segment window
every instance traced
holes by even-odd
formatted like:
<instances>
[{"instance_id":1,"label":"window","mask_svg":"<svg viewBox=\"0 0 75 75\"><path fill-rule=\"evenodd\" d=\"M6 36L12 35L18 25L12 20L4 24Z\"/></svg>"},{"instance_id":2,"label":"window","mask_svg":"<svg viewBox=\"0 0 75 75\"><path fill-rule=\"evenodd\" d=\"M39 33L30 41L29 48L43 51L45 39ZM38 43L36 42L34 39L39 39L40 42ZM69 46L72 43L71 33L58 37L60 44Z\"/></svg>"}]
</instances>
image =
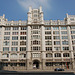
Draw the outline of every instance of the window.
<instances>
[{"instance_id":1,"label":"window","mask_svg":"<svg viewBox=\"0 0 75 75\"><path fill-rule=\"evenodd\" d=\"M62 45L68 45L68 41L62 41Z\"/></svg>"},{"instance_id":2,"label":"window","mask_svg":"<svg viewBox=\"0 0 75 75\"><path fill-rule=\"evenodd\" d=\"M69 50L69 47L62 47L62 50Z\"/></svg>"},{"instance_id":3,"label":"window","mask_svg":"<svg viewBox=\"0 0 75 75\"><path fill-rule=\"evenodd\" d=\"M58 36L54 36L54 39L60 39L60 37Z\"/></svg>"},{"instance_id":4,"label":"window","mask_svg":"<svg viewBox=\"0 0 75 75\"><path fill-rule=\"evenodd\" d=\"M25 41L21 41L20 44L21 45L26 45L26 42Z\"/></svg>"},{"instance_id":5,"label":"window","mask_svg":"<svg viewBox=\"0 0 75 75\"><path fill-rule=\"evenodd\" d=\"M5 46L9 46L9 42L8 41L4 41L6 42L3 42L4 47Z\"/></svg>"},{"instance_id":6,"label":"window","mask_svg":"<svg viewBox=\"0 0 75 75\"><path fill-rule=\"evenodd\" d=\"M61 57L61 54L59 53L55 53L55 57Z\"/></svg>"},{"instance_id":7,"label":"window","mask_svg":"<svg viewBox=\"0 0 75 75\"><path fill-rule=\"evenodd\" d=\"M26 35L26 32L20 32L20 35Z\"/></svg>"},{"instance_id":8,"label":"window","mask_svg":"<svg viewBox=\"0 0 75 75\"><path fill-rule=\"evenodd\" d=\"M11 47L11 51L18 51L18 48L16 47Z\"/></svg>"},{"instance_id":9,"label":"window","mask_svg":"<svg viewBox=\"0 0 75 75\"><path fill-rule=\"evenodd\" d=\"M30 42L34 45L36 45L40 44L40 41L34 40L36 41Z\"/></svg>"},{"instance_id":10,"label":"window","mask_svg":"<svg viewBox=\"0 0 75 75\"><path fill-rule=\"evenodd\" d=\"M54 45L60 45L60 41L54 41Z\"/></svg>"},{"instance_id":11,"label":"window","mask_svg":"<svg viewBox=\"0 0 75 75\"><path fill-rule=\"evenodd\" d=\"M40 39L40 35L34 35L30 37L33 39Z\"/></svg>"},{"instance_id":12,"label":"window","mask_svg":"<svg viewBox=\"0 0 75 75\"><path fill-rule=\"evenodd\" d=\"M75 39L75 35L72 35L71 38L74 39Z\"/></svg>"},{"instance_id":13,"label":"window","mask_svg":"<svg viewBox=\"0 0 75 75\"><path fill-rule=\"evenodd\" d=\"M3 47L3 51L9 51L9 47Z\"/></svg>"},{"instance_id":14,"label":"window","mask_svg":"<svg viewBox=\"0 0 75 75\"><path fill-rule=\"evenodd\" d=\"M64 52L63 57L70 57L69 53L65 53Z\"/></svg>"},{"instance_id":15,"label":"window","mask_svg":"<svg viewBox=\"0 0 75 75\"><path fill-rule=\"evenodd\" d=\"M51 36L45 36L46 41L47 40L51 39Z\"/></svg>"},{"instance_id":16,"label":"window","mask_svg":"<svg viewBox=\"0 0 75 75\"><path fill-rule=\"evenodd\" d=\"M61 30L67 30L67 27L61 27Z\"/></svg>"},{"instance_id":17,"label":"window","mask_svg":"<svg viewBox=\"0 0 75 75\"><path fill-rule=\"evenodd\" d=\"M14 46L18 45L18 42L14 41L13 43L12 41L12 46Z\"/></svg>"},{"instance_id":18,"label":"window","mask_svg":"<svg viewBox=\"0 0 75 75\"><path fill-rule=\"evenodd\" d=\"M20 47L20 51L26 51L26 47Z\"/></svg>"},{"instance_id":19,"label":"window","mask_svg":"<svg viewBox=\"0 0 75 75\"><path fill-rule=\"evenodd\" d=\"M2 54L3 59L4 58L8 58L9 56L9 54Z\"/></svg>"},{"instance_id":20,"label":"window","mask_svg":"<svg viewBox=\"0 0 75 75\"><path fill-rule=\"evenodd\" d=\"M51 53L47 53L46 55L47 59L48 57L52 57L52 54Z\"/></svg>"},{"instance_id":21,"label":"window","mask_svg":"<svg viewBox=\"0 0 75 75\"><path fill-rule=\"evenodd\" d=\"M11 30L11 27L5 27L5 30Z\"/></svg>"},{"instance_id":22,"label":"window","mask_svg":"<svg viewBox=\"0 0 75 75\"><path fill-rule=\"evenodd\" d=\"M4 36L4 40L10 40L10 36Z\"/></svg>"},{"instance_id":23,"label":"window","mask_svg":"<svg viewBox=\"0 0 75 75\"><path fill-rule=\"evenodd\" d=\"M59 30L59 27L53 27L53 30Z\"/></svg>"},{"instance_id":24,"label":"window","mask_svg":"<svg viewBox=\"0 0 75 75\"><path fill-rule=\"evenodd\" d=\"M34 47L33 48L34 51L40 50L40 47L36 46Z\"/></svg>"},{"instance_id":25,"label":"window","mask_svg":"<svg viewBox=\"0 0 75 75\"><path fill-rule=\"evenodd\" d=\"M62 39L68 39L68 36L62 36Z\"/></svg>"},{"instance_id":26,"label":"window","mask_svg":"<svg viewBox=\"0 0 75 75\"><path fill-rule=\"evenodd\" d=\"M13 35L12 40L18 40L18 36L14 36Z\"/></svg>"},{"instance_id":27,"label":"window","mask_svg":"<svg viewBox=\"0 0 75 75\"><path fill-rule=\"evenodd\" d=\"M13 27L13 30L19 30L19 27Z\"/></svg>"},{"instance_id":28,"label":"window","mask_svg":"<svg viewBox=\"0 0 75 75\"><path fill-rule=\"evenodd\" d=\"M27 30L27 27L21 27L21 30Z\"/></svg>"},{"instance_id":29,"label":"window","mask_svg":"<svg viewBox=\"0 0 75 75\"><path fill-rule=\"evenodd\" d=\"M75 46L73 46L73 50L75 50Z\"/></svg>"},{"instance_id":30,"label":"window","mask_svg":"<svg viewBox=\"0 0 75 75\"><path fill-rule=\"evenodd\" d=\"M46 47L46 51L52 51L52 47Z\"/></svg>"},{"instance_id":31,"label":"window","mask_svg":"<svg viewBox=\"0 0 75 75\"><path fill-rule=\"evenodd\" d=\"M72 26L69 28L74 29L75 29L75 26Z\"/></svg>"},{"instance_id":32,"label":"window","mask_svg":"<svg viewBox=\"0 0 75 75\"><path fill-rule=\"evenodd\" d=\"M18 35L18 32L12 32L12 35Z\"/></svg>"},{"instance_id":33,"label":"window","mask_svg":"<svg viewBox=\"0 0 75 75\"><path fill-rule=\"evenodd\" d=\"M59 34L59 31L53 31L53 34Z\"/></svg>"},{"instance_id":34,"label":"window","mask_svg":"<svg viewBox=\"0 0 75 75\"><path fill-rule=\"evenodd\" d=\"M45 27L45 30L51 30L51 27Z\"/></svg>"},{"instance_id":35,"label":"window","mask_svg":"<svg viewBox=\"0 0 75 75\"><path fill-rule=\"evenodd\" d=\"M17 58L17 54L11 54L11 58Z\"/></svg>"},{"instance_id":36,"label":"window","mask_svg":"<svg viewBox=\"0 0 75 75\"><path fill-rule=\"evenodd\" d=\"M51 31L46 31L45 34L51 34Z\"/></svg>"},{"instance_id":37,"label":"window","mask_svg":"<svg viewBox=\"0 0 75 75\"><path fill-rule=\"evenodd\" d=\"M32 34L39 34L39 32L37 31L33 31Z\"/></svg>"},{"instance_id":38,"label":"window","mask_svg":"<svg viewBox=\"0 0 75 75\"><path fill-rule=\"evenodd\" d=\"M52 45L52 41L45 41L45 45Z\"/></svg>"},{"instance_id":39,"label":"window","mask_svg":"<svg viewBox=\"0 0 75 75\"><path fill-rule=\"evenodd\" d=\"M54 50L58 51L59 49L60 51L60 47L54 47Z\"/></svg>"},{"instance_id":40,"label":"window","mask_svg":"<svg viewBox=\"0 0 75 75\"><path fill-rule=\"evenodd\" d=\"M75 34L75 31L71 31L71 34Z\"/></svg>"},{"instance_id":41,"label":"window","mask_svg":"<svg viewBox=\"0 0 75 75\"><path fill-rule=\"evenodd\" d=\"M33 53L32 57L35 58L41 57L40 56L40 54L38 53Z\"/></svg>"},{"instance_id":42,"label":"window","mask_svg":"<svg viewBox=\"0 0 75 75\"><path fill-rule=\"evenodd\" d=\"M33 26L33 29L38 29L40 27L36 26Z\"/></svg>"},{"instance_id":43,"label":"window","mask_svg":"<svg viewBox=\"0 0 75 75\"><path fill-rule=\"evenodd\" d=\"M75 40L73 40L72 42L73 46L75 44Z\"/></svg>"},{"instance_id":44,"label":"window","mask_svg":"<svg viewBox=\"0 0 75 75\"><path fill-rule=\"evenodd\" d=\"M21 35L20 40L26 40L26 36L22 36Z\"/></svg>"},{"instance_id":45,"label":"window","mask_svg":"<svg viewBox=\"0 0 75 75\"><path fill-rule=\"evenodd\" d=\"M20 54L20 58L26 58L26 54L22 54L24 53Z\"/></svg>"},{"instance_id":46,"label":"window","mask_svg":"<svg viewBox=\"0 0 75 75\"><path fill-rule=\"evenodd\" d=\"M61 34L67 34L67 31L61 31Z\"/></svg>"},{"instance_id":47,"label":"window","mask_svg":"<svg viewBox=\"0 0 75 75\"><path fill-rule=\"evenodd\" d=\"M48 67L49 66L53 66L53 63L51 62L47 62L44 64Z\"/></svg>"},{"instance_id":48,"label":"window","mask_svg":"<svg viewBox=\"0 0 75 75\"><path fill-rule=\"evenodd\" d=\"M4 32L4 35L10 35L10 32Z\"/></svg>"}]
</instances>

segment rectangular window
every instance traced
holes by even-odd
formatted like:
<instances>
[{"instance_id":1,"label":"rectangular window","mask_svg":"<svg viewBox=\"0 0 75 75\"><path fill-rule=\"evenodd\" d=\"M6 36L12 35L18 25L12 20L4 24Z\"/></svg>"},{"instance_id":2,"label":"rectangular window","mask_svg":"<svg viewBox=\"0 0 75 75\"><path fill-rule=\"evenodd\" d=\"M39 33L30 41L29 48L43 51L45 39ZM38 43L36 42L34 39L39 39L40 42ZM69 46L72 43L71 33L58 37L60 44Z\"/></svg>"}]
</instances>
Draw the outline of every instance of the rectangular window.
<instances>
[{"instance_id":1,"label":"rectangular window","mask_svg":"<svg viewBox=\"0 0 75 75\"><path fill-rule=\"evenodd\" d=\"M59 31L53 31L53 34L59 34Z\"/></svg>"},{"instance_id":2,"label":"rectangular window","mask_svg":"<svg viewBox=\"0 0 75 75\"><path fill-rule=\"evenodd\" d=\"M50 36L51 32L52 31L46 31L45 34L49 34Z\"/></svg>"},{"instance_id":3,"label":"rectangular window","mask_svg":"<svg viewBox=\"0 0 75 75\"><path fill-rule=\"evenodd\" d=\"M51 27L45 27L45 30L51 30Z\"/></svg>"},{"instance_id":4,"label":"rectangular window","mask_svg":"<svg viewBox=\"0 0 75 75\"><path fill-rule=\"evenodd\" d=\"M62 47L62 50L69 50L69 47Z\"/></svg>"},{"instance_id":5,"label":"rectangular window","mask_svg":"<svg viewBox=\"0 0 75 75\"><path fill-rule=\"evenodd\" d=\"M75 46L73 46L73 50L75 50Z\"/></svg>"},{"instance_id":6,"label":"rectangular window","mask_svg":"<svg viewBox=\"0 0 75 75\"><path fill-rule=\"evenodd\" d=\"M54 41L54 45L60 45L60 41Z\"/></svg>"},{"instance_id":7,"label":"rectangular window","mask_svg":"<svg viewBox=\"0 0 75 75\"><path fill-rule=\"evenodd\" d=\"M9 51L9 47L3 47L3 51Z\"/></svg>"},{"instance_id":8,"label":"rectangular window","mask_svg":"<svg viewBox=\"0 0 75 75\"><path fill-rule=\"evenodd\" d=\"M26 45L26 42L25 41L21 41L20 44L21 45Z\"/></svg>"},{"instance_id":9,"label":"rectangular window","mask_svg":"<svg viewBox=\"0 0 75 75\"><path fill-rule=\"evenodd\" d=\"M75 35L72 35L71 38L74 39L75 39Z\"/></svg>"},{"instance_id":10,"label":"rectangular window","mask_svg":"<svg viewBox=\"0 0 75 75\"><path fill-rule=\"evenodd\" d=\"M62 36L62 39L68 39L68 36Z\"/></svg>"},{"instance_id":11,"label":"rectangular window","mask_svg":"<svg viewBox=\"0 0 75 75\"><path fill-rule=\"evenodd\" d=\"M32 31L32 34L39 34L39 32L37 31Z\"/></svg>"},{"instance_id":12,"label":"rectangular window","mask_svg":"<svg viewBox=\"0 0 75 75\"><path fill-rule=\"evenodd\" d=\"M68 41L62 41L62 45L68 45Z\"/></svg>"},{"instance_id":13,"label":"rectangular window","mask_svg":"<svg viewBox=\"0 0 75 75\"><path fill-rule=\"evenodd\" d=\"M36 46L34 47L33 48L34 51L40 50L40 47Z\"/></svg>"},{"instance_id":14,"label":"rectangular window","mask_svg":"<svg viewBox=\"0 0 75 75\"><path fill-rule=\"evenodd\" d=\"M26 36L22 36L21 35L20 40L26 40Z\"/></svg>"},{"instance_id":15,"label":"rectangular window","mask_svg":"<svg viewBox=\"0 0 75 75\"><path fill-rule=\"evenodd\" d=\"M33 53L32 57L35 58L41 57L40 56L40 54L38 53Z\"/></svg>"},{"instance_id":16,"label":"rectangular window","mask_svg":"<svg viewBox=\"0 0 75 75\"><path fill-rule=\"evenodd\" d=\"M6 42L3 42L4 47L5 46L9 46L9 42L8 41L4 41Z\"/></svg>"},{"instance_id":17,"label":"rectangular window","mask_svg":"<svg viewBox=\"0 0 75 75\"><path fill-rule=\"evenodd\" d=\"M26 51L26 47L20 47L20 51Z\"/></svg>"},{"instance_id":18,"label":"rectangular window","mask_svg":"<svg viewBox=\"0 0 75 75\"><path fill-rule=\"evenodd\" d=\"M60 39L60 37L58 36L54 36L54 39Z\"/></svg>"},{"instance_id":19,"label":"rectangular window","mask_svg":"<svg viewBox=\"0 0 75 75\"><path fill-rule=\"evenodd\" d=\"M27 30L27 27L21 27L21 30Z\"/></svg>"},{"instance_id":20,"label":"rectangular window","mask_svg":"<svg viewBox=\"0 0 75 75\"><path fill-rule=\"evenodd\" d=\"M59 30L59 27L53 27L53 30Z\"/></svg>"},{"instance_id":21,"label":"rectangular window","mask_svg":"<svg viewBox=\"0 0 75 75\"><path fill-rule=\"evenodd\" d=\"M18 40L18 36L14 36L13 35L12 40Z\"/></svg>"},{"instance_id":22,"label":"rectangular window","mask_svg":"<svg viewBox=\"0 0 75 75\"><path fill-rule=\"evenodd\" d=\"M75 44L75 40L73 40L72 42L73 46Z\"/></svg>"},{"instance_id":23,"label":"rectangular window","mask_svg":"<svg viewBox=\"0 0 75 75\"><path fill-rule=\"evenodd\" d=\"M12 41L12 46L18 45L18 42L14 41L13 43Z\"/></svg>"},{"instance_id":24,"label":"rectangular window","mask_svg":"<svg viewBox=\"0 0 75 75\"><path fill-rule=\"evenodd\" d=\"M61 30L67 30L67 27L61 27Z\"/></svg>"},{"instance_id":25,"label":"rectangular window","mask_svg":"<svg viewBox=\"0 0 75 75\"><path fill-rule=\"evenodd\" d=\"M54 47L54 51L55 49L56 51L61 49L59 48L61 47Z\"/></svg>"},{"instance_id":26,"label":"rectangular window","mask_svg":"<svg viewBox=\"0 0 75 75\"><path fill-rule=\"evenodd\" d=\"M74 29L75 29L75 26L72 26L69 28Z\"/></svg>"},{"instance_id":27,"label":"rectangular window","mask_svg":"<svg viewBox=\"0 0 75 75\"><path fill-rule=\"evenodd\" d=\"M18 32L12 32L12 35L18 35Z\"/></svg>"},{"instance_id":28,"label":"rectangular window","mask_svg":"<svg viewBox=\"0 0 75 75\"><path fill-rule=\"evenodd\" d=\"M61 34L67 34L67 31L61 31Z\"/></svg>"},{"instance_id":29,"label":"rectangular window","mask_svg":"<svg viewBox=\"0 0 75 75\"><path fill-rule=\"evenodd\" d=\"M46 47L46 51L52 51L52 47Z\"/></svg>"},{"instance_id":30,"label":"rectangular window","mask_svg":"<svg viewBox=\"0 0 75 75\"><path fill-rule=\"evenodd\" d=\"M33 39L40 39L40 35L34 35L30 37Z\"/></svg>"},{"instance_id":31,"label":"rectangular window","mask_svg":"<svg viewBox=\"0 0 75 75\"><path fill-rule=\"evenodd\" d=\"M4 32L4 35L10 35L10 32Z\"/></svg>"},{"instance_id":32,"label":"rectangular window","mask_svg":"<svg viewBox=\"0 0 75 75\"><path fill-rule=\"evenodd\" d=\"M11 27L5 27L5 30L11 30Z\"/></svg>"},{"instance_id":33,"label":"rectangular window","mask_svg":"<svg viewBox=\"0 0 75 75\"><path fill-rule=\"evenodd\" d=\"M20 35L26 35L26 32L20 32Z\"/></svg>"},{"instance_id":34,"label":"rectangular window","mask_svg":"<svg viewBox=\"0 0 75 75\"><path fill-rule=\"evenodd\" d=\"M13 30L19 30L19 27L13 27Z\"/></svg>"},{"instance_id":35,"label":"rectangular window","mask_svg":"<svg viewBox=\"0 0 75 75\"><path fill-rule=\"evenodd\" d=\"M11 51L18 51L18 48L16 47L11 47Z\"/></svg>"},{"instance_id":36,"label":"rectangular window","mask_svg":"<svg viewBox=\"0 0 75 75\"><path fill-rule=\"evenodd\" d=\"M10 40L10 36L4 36L4 40Z\"/></svg>"},{"instance_id":37,"label":"rectangular window","mask_svg":"<svg viewBox=\"0 0 75 75\"><path fill-rule=\"evenodd\" d=\"M52 45L52 41L45 41L45 45Z\"/></svg>"},{"instance_id":38,"label":"rectangular window","mask_svg":"<svg viewBox=\"0 0 75 75\"><path fill-rule=\"evenodd\" d=\"M71 31L71 34L75 34L75 31Z\"/></svg>"},{"instance_id":39,"label":"rectangular window","mask_svg":"<svg viewBox=\"0 0 75 75\"><path fill-rule=\"evenodd\" d=\"M51 39L51 36L45 36L45 38L46 40Z\"/></svg>"}]
</instances>

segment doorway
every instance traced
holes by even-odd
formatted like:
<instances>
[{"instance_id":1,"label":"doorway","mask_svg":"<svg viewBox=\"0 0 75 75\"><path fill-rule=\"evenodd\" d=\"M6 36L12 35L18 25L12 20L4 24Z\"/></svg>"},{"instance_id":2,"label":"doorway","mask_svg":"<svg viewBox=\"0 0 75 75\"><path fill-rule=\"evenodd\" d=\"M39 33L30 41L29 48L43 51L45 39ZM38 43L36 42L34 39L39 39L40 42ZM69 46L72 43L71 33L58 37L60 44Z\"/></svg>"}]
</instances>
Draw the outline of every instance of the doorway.
<instances>
[{"instance_id":1,"label":"doorway","mask_svg":"<svg viewBox=\"0 0 75 75\"><path fill-rule=\"evenodd\" d=\"M34 60L33 63L33 69L39 69L39 61L38 60Z\"/></svg>"}]
</instances>

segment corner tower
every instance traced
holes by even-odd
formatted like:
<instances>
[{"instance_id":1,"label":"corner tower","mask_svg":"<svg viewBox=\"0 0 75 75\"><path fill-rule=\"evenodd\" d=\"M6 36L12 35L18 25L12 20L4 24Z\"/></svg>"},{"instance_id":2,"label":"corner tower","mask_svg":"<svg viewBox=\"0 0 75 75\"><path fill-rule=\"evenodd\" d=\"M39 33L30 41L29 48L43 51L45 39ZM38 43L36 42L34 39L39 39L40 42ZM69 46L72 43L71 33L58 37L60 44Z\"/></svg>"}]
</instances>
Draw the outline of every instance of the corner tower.
<instances>
[{"instance_id":1,"label":"corner tower","mask_svg":"<svg viewBox=\"0 0 75 75\"><path fill-rule=\"evenodd\" d=\"M44 21L42 8L40 5L39 9L32 9L32 7L29 7L28 18L28 24L44 24Z\"/></svg>"}]
</instances>

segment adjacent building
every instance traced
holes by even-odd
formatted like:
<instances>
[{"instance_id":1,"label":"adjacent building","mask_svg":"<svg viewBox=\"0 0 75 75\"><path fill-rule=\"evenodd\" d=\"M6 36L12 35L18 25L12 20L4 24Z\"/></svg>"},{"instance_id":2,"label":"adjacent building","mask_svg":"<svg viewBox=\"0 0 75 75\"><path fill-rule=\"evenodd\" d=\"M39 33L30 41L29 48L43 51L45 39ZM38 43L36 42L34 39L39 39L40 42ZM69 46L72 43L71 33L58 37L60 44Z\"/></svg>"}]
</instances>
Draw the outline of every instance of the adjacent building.
<instances>
[{"instance_id":1,"label":"adjacent building","mask_svg":"<svg viewBox=\"0 0 75 75\"><path fill-rule=\"evenodd\" d=\"M28 20L26 21L20 21L22 20L16 21L8 21L5 17L5 15L1 16L0 17L0 69L7 70L12 70L19 71L31 70L35 69L34 70L38 69L39 70L54 70L56 68L64 68L65 70L70 69L75 69L75 15L70 15L66 14L66 18L63 19L65 20L44 20L43 12L41 7L38 9L32 9L32 7L29 7L28 18Z\"/></svg>"}]
</instances>

